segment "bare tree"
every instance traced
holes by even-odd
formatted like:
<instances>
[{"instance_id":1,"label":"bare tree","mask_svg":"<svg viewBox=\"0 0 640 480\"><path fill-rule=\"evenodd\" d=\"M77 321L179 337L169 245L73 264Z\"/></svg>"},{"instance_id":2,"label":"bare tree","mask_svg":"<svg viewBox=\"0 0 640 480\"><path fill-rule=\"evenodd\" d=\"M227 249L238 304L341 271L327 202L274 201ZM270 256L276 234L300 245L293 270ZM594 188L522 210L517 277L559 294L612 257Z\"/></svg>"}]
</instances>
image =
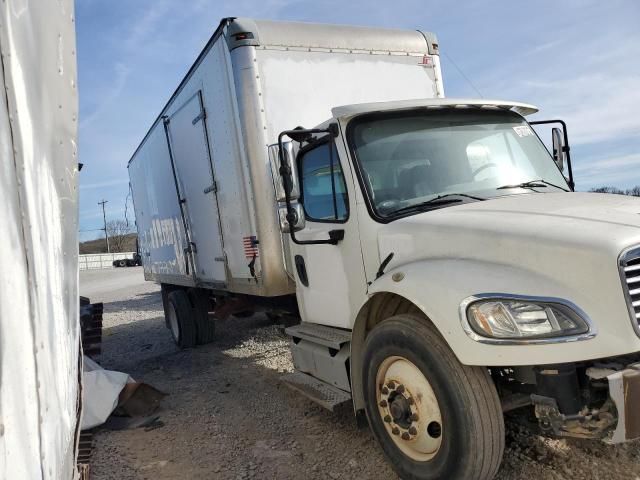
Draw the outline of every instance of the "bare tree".
<instances>
[{"instance_id":1,"label":"bare tree","mask_svg":"<svg viewBox=\"0 0 640 480\"><path fill-rule=\"evenodd\" d=\"M110 250L115 253L122 252L127 250L128 243L130 243L130 235L133 231L133 226L128 224L125 220L111 220L106 223L107 234L109 238Z\"/></svg>"},{"instance_id":2,"label":"bare tree","mask_svg":"<svg viewBox=\"0 0 640 480\"><path fill-rule=\"evenodd\" d=\"M630 189L624 190L614 187L604 186L602 187L593 188L589 191L597 193L604 193L624 195L635 196L640 197L640 186L636 186Z\"/></svg>"},{"instance_id":3,"label":"bare tree","mask_svg":"<svg viewBox=\"0 0 640 480\"><path fill-rule=\"evenodd\" d=\"M640 197L640 186L636 186L627 191L626 194L629 195Z\"/></svg>"}]
</instances>

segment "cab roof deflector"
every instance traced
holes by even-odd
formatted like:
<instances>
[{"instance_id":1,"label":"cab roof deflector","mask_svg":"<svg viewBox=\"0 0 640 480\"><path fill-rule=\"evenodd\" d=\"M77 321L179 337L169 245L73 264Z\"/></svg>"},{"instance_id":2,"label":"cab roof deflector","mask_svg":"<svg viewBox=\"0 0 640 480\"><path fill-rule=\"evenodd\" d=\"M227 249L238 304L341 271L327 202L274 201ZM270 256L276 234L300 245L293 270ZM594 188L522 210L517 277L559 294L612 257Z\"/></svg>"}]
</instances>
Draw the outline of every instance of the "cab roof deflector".
<instances>
[{"instance_id":1,"label":"cab roof deflector","mask_svg":"<svg viewBox=\"0 0 640 480\"><path fill-rule=\"evenodd\" d=\"M499 100L471 99L438 98L440 99L422 99L355 104L336 107L332 109L332 113L335 118L339 118L350 117L366 113L407 110L423 108L428 109L449 108L472 109L488 109L493 110L497 109L510 110L524 116L530 115L538 112L538 108L532 105L518 102L505 101Z\"/></svg>"}]
</instances>

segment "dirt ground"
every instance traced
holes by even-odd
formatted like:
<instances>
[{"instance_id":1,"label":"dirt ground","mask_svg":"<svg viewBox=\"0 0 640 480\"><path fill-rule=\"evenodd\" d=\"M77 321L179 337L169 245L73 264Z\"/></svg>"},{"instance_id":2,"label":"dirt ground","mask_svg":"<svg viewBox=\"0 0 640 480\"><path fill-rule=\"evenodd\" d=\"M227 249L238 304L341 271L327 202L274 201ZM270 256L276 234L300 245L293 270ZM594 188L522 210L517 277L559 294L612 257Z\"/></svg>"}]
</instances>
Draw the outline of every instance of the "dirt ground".
<instances>
[{"instance_id":1,"label":"dirt ground","mask_svg":"<svg viewBox=\"0 0 640 480\"><path fill-rule=\"evenodd\" d=\"M168 393L158 414L165 426L152 430L103 431L97 434L92 463L92 479L129 479L396 479L369 430L357 430L350 406L332 414L293 392L279 381L279 376L293 368L282 326L275 325L261 314L245 319L231 318L218 324L218 340L212 344L182 351L175 347L165 326L158 286L143 281L141 267L80 273L80 293L105 304L102 365L106 368L125 372ZM517 425L507 422L507 444L503 464L497 478L503 480L600 479L640 479L640 443L611 447L597 442L552 440L530 434Z\"/></svg>"}]
</instances>

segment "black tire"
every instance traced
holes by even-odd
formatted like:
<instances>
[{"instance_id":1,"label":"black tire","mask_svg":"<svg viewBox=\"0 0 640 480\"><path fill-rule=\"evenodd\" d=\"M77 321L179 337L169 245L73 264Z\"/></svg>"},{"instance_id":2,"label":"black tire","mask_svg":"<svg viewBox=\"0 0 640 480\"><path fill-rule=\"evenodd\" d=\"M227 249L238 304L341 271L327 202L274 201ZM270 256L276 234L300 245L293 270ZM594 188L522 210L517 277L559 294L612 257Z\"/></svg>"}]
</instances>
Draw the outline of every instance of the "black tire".
<instances>
[{"instance_id":1,"label":"black tire","mask_svg":"<svg viewBox=\"0 0 640 480\"><path fill-rule=\"evenodd\" d=\"M197 344L201 345L211 343L215 338L215 322L210 314L212 305L208 292L195 288L190 288L187 292L189 299L194 311L197 334L196 336Z\"/></svg>"},{"instance_id":2,"label":"black tire","mask_svg":"<svg viewBox=\"0 0 640 480\"><path fill-rule=\"evenodd\" d=\"M171 333L175 343L181 348L189 348L196 345L197 331L195 320L195 314L186 291L181 289L172 291L168 294L168 314ZM175 314L175 318L171 317Z\"/></svg>"},{"instance_id":3,"label":"black tire","mask_svg":"<svg viewBox=\"0 0 640 480\"><path fill-rule=\"evenodd\" d=\"M170 328L169 319L169 310L168 297L169 293L176 288L168 284L161 284L161 296L162 302L165 318L165 325L168 330Z\"/></svg>"},{"instance_id":4,"label":"black tire","mask_svg":"<svg viewBox=\"0 0 640 480\"><path fill-rule=\"evenodd\" d=\"M503 456L505 438L503 414L495 386L486 368L465 366L460 363L434 326L417 315L402 314L384 321L372 330L365 341L363 380L366 413L372 430L392 466L401 478L415 480L447 479L482 480L493 478L497 472ZM388 431L378 406L379 387L376 379L382 363L392 361L392 357L401 357L412 363L429 382L440 410L442 425L438 425L434 438L439 438L439 446L433 457L425 461L418 461L404 453ZM415 435L431 434L428 429Z\"/></svg>"},{"instance_id":5,"label":"black tire","mask_svg":"<svg viewBox=\"0 0 640 480\"><path fill-rule=\"evenodd\" d=\"M274 322L274 323L279 321L282 317L282 315L278 313L276 313L269 311L264 311L265 315L270 321Z\"/></svg>"},{"instance_id":6,"label":"black tire","mask_svg":"<svg viewBox=\"0 0 640 480\"><path fill-rule=\"evenodd\" d=\"M126 267L127 265L127 261L125 260L119 260L118 262L118 266L121 267Z\"/></svg>"}]
</instances>

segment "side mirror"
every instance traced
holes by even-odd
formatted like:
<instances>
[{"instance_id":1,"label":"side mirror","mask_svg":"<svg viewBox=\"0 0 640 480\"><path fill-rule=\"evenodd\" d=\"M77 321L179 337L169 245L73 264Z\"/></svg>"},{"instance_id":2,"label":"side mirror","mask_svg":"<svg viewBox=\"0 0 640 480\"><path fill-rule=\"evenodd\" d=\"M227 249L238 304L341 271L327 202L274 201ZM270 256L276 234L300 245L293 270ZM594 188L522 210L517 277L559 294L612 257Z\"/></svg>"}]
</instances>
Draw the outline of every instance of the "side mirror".
<instances>
[{"instance_id":1,"label":"side mirror","mask_svg":"<svg viewBox=\"0 0 640 480\"><path fill-rule=\"evenodd\" d=\"M275 188L276 202L283 202L286 200L285 191L285 187L288 191L290 200L295 200L299 198L299 188L298 179L293 142L283 142L283 151L285 162L289 169L290 175L284 176L280 174L280 164L279 149L277 144L271 145L268 148L271 170Z\"/></svg>"},{"instance_id":2,"label":"side mirror","mask_svg":"<svg viewBox=\"0 0 640 480\"><path fill-rule=\"evenodd\" d=\"M293 212L294 218L294 232L302 230L305 228L305 217L303 208L301 204L297 202L292 202L291 207ZM286 205L278 207L279 216L280 230L284 233L290 233L290 225L287 219L287 215L288 213Z\"/></svg>"},{"instance_id":3,"label":"side mirror","mask_svg":"<svg viewBox=\"0 0 640 480\"><path fill-rule=\"evenodd\" d=\"M560 170L564 172L565 158L565 149L564 136L562 130L556 127L552 129L552 141L553 157Z\"/></svg>"}]
</instances>

